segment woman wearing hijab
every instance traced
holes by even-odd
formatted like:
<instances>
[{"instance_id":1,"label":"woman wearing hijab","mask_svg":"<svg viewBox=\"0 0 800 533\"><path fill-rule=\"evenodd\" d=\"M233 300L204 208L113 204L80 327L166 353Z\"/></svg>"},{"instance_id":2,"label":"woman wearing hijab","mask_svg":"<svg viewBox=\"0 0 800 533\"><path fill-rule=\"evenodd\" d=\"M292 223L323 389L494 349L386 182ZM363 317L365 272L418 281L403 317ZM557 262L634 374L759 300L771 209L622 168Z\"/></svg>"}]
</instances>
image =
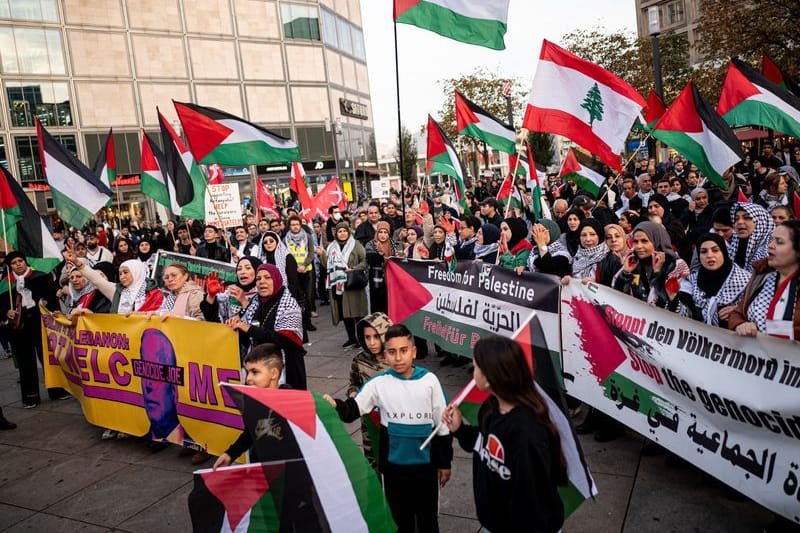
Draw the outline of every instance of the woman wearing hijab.
<instances>
[{"instance_id":1,"label":"woman wearing hijab","mask_svg":"<svg viewBox=\"0 0 800 533\"><path fill-rule=\"evenodd\" d=\"M144 263L148 268L148 273L152 274L155 265L156 255L153 249L153 245L151 241L147 239L141 239L137 246L137 258Z\"/></svg>"},{"instance_id":2,"label":"woman wearing hijab","mask_svg":"<svg viewBox=\"0 0 800 533\"><path fill-rule=\"evenodd\" d=\"M770 215L762 206L751 203L735 203L731 208L730 212L734 227L734 233L731 238L728 251L734 263L749 272L753 273L753 263L767 257L769 240L774 228L774 223Z\"/></svg>"},{"instance_id":3,"label":"woman wearing hijab","mask_svg":"<svg viewBox=\"0 0 800 533\"><path fill-rule=\"evenodd\" d=\"M455 251L450 239L448 239L448 233L446 228L441 224L437 224L433 227L432 234L432 241L428 247L429 255L428 259L435 261L444 261L454 257Z\"/></svg>"},{"instance_id":4,"label":"woman wearing hijab","mask_svg":"<svg viewBox=\"0 0 800 533\"><path fill-rule=\"evenodd\" d=\"M389 258L398 256L400 252L396 244L391 238L391 226L389 222L382 220L377 223L374 237L365 247L366 260L369 267L369 276L370 307L372 312L388 312L388 296L384 270L386 262Z\"/></svg>"},{"instance_id":5,"label":"woman wearing hijab","mask_svg":"<svg viewBox=\"0 0 800 533\"><path fill-rule=\"evenodd\" d=\"M654 221L659 222L663 225L667 232L673 245L678 246L683 242L685 234L683 227L680 221L672 216L670 204L666 196L657 193L650 196L647 207L649 217L658 217Z\"/></svg>"},{"instance_id":6,"label":"woman wearing hijab","mask_svg":"<svg viewBox=\"0 0 800 533\"><path fill-rule=\"evenodd\" d=\"M423 237L424 235L422 227L415 225L408 229L405 240L406 242L403 256L407 259L424 260L428 259L429 255L428 248L425 246Z\"/></svg>"},{"instance_id":7,"label":"woman wearing hijab","mask_svg":"<svg viewBox=\"0 0 800 533\"><path fill-rule=\"evenodd\" d=\"M617 224L608 224L604 228L605 241L609 251L605 258L599 263L598 268L600 272L600 277L595 280L605 286L612 286L613 278L621 267L623 259L629 250L627 237L623 228Z\"/></svg>"},{"instance_id":8,"label":"woman wearing hijab","mask_svg":"<svg viewBox=\"0 0 800 533\"><path fill-rule=\"evenodd\" d=\"M529 256L528 266L530 271L554 275L561 277L570 275L572 271L571 263L572 257L568 252L564 243L561 239L560 229L557 223L549 219L542 218L534 225L531 232L534 243L533 249Z\"/></svg>"},{"instance_id":9,"label":"woman wearing hijab","mask_svg":"<svg viewBox=\"0 0 800 533\"><path fill-rule=\"evenodd\" d=\"M713 216L715 209L709 202L709 195L706 189L698 187L691 191L691 197L692 201L689 206L683 219L683 223L687 228L687 237L691 239L699 236L710 231L713 225Z\"/></svg>"},{"instance_id":10,"label":"woman wearing hijab","mask_svg":"<svg viewBox=\"0 0 800 533\"><path fill-rule=\"evenodd\" d=\"M352 231L348 223L342 222L335 226L335 240L329 244L327 250L317 247L317 251L321 264L326 271L326 286L329 291L330 296L332 320L334 325L338 325L339 321L344 321L347 334L347 339L341 347L345 348L358 345L356 337L356 324L363 316L367 315L367 306L366 287L347 289L348 272L353 272L358 270L367 271L366 254L363 246L353 238Z\"/></svg>"},{"instance_id":11,"label":"woman wearing hijab","mask_svg":"<svg viewBox=\"0 0 800 533\"><path fill-rule=\"evenodd\" d=\"M289 249L277 233L273 231L267 231L262 235L259 251L259 258L262 263L267 263L277 266L281 274L285 286L291 287L299 283L299 278L297 275L297 263L293 255L289 253Z\"/></svg>"},{"instance_id":12,"label":"woman wearing hijab","mask_svg":"<svg viewBox=\"0 0 800 533\"><path fill-rule=\"evenodd\" d=\"M675 298L679 290L679 281L689 275L689 268L683 260L679 259L672 249L671 242L666 230L661 224L647 221L638 223L633 232L633 247L623 260L621 269L614 278L613 288L657 307L666 308L671 304L673 312L679 303Z\"/></svg>"},{"instance_id":13,"label":"woman wearing hijab","mask_svg":"<svg viewBox=\"0 0 800 533\"><path fill-rule=\"evenodd\" d=\"M475 259L492 264L496 263L499 245L500 233L498 227L493 224L488 223L484 223L477 232L476 237L476 241L474 249Z\"/></svg>"},{"instance_id":14,"label":"woman wearing hijab","mask_svg":"<svg viewBox=\"0 0 800 533\"><path fill-rule=\"evenodd\" d=\"M506 268L514 270L518 275L527 270L528 260L533 247L527 238L528 230L526 223L523 219L514 217L504 219L500 226L502 249L504 250L500 257L500 265Z\"/></svg>"},{"instance_id":15,"label":"woman wearing hijab","mask_svg":"<svg viewBox=\"0 0 800 533\"><path fill-rule=\"evenodd\" d=\"M696 243L696 251L700 267L682 284L679 298L681 302L680 313L710 325L727 328L727 319L734 308L750 279L750 274L736 264L730 259L725 241L722 237L716 234L707 233L699 237Z\"/></svg>"},{"instance_id":16,"label":"woman wearing hijab","mask_svg":"<svg viewBox=\"0 0 800 533\"><path fill-rule=\"evenodd\" d=\"M284 285L280 272L275 265L264 263L259 266L256 272L256 295L240 317L236 316L228 320L228 325L239 333L243 353L249 352L255 346L266 343L271 343L280 347L283 352L284 362L285 382L294 389L306 390L307 386L304 359L306 352L303 347L302 312L299 305Z\"/></svg>"},{"instance_id":17,"label":"woman wearing hijab","mask_svg":"<svg viewBox=\"0 0 800 533\"><path fill-rule=\"evenodd\" d=\"M609 250L604 238L604 233L602 224L597 219L591 218L586 218L581 223L579 227L580 245L573 260L572 267L572 276L581 279L589 278L593 281L598 281L602 276L599 268L601 262L609 254ZM616 273L616 269L608 278L612 277Z\"/></svg>"},{"instance_id":18,"label":"woman wearing hijab","mask_svg":"<svg viewBox=\"0 0 800 533\"><path fill-rule=\"evenodd\" d=\"M258 258L246 256L239 259L236 268L237 281L223 290L216 274L210 275L206 285L206 296L200 304L200 308L206 321L225 323L231 318L240 314L249 304L256 292L256 270L262 263Z\"/></svg>"},{"instance_id":19,"label":"woman wearing hijab","mask_svg":"<svg viewBox=\"0 0 800 533\"><path fill-rule=\"evenodd\" d=\"M67 315L71 319L75 319L79 316L86 314L99 313L109 313L111 305L110 300L100 293L94 285L83 275L79 269L75 268L69 274L69 290L71 299L71 303L69 311ZM93 268L102 272L102 268L114 269L110 263L99 263ZM103 272L103 275L107 278L107 274Z\"/></svg>"},{"instance_id":20,"label":"woman wearing hijab","mask_svg":"<svg viewBox=\"0 0 800 533\"><path fill-rule=\"evenodd\" d=\"M559 227L562 232L560 238L571 258L575 255L579 246L579 233L578 229L585 216L582 210L577 208L571 208L563 217L563 224L559 221Z\"/></svg>"}]
</instances>

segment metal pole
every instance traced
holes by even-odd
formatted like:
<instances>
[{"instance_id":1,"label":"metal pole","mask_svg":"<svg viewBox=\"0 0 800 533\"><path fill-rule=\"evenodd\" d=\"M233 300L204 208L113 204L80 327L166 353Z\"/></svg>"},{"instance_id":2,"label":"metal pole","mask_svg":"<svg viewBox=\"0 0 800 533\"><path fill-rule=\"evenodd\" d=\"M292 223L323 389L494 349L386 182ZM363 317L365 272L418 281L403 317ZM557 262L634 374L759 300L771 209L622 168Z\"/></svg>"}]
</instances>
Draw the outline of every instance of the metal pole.
<instances>
[{"instance_id":1,"label":"metal pole","mask_svg":"<svg viewBox=\"0 0 800 533\"><path fill-rule=\"evenodd\" d=\"M405 220L406 209L405 204L405 190L406 186L403 174L404 164L404 157L402 141L402 127L401 116L400 93L399 70L399 55L398 50L397 23L395 21L393 25L394 36L396 85L397 105L398 140L398 148L401 185L402 208L403 220Z\"/></svg>"},{"instance_id":2,"label":"metal pole","mask_svg":"<svg viewBox=\"0 0 800 533\"><path fill-rule=\"evenodd\" d=\"M653 59L654 79L654 89L657 96L664 102L663 88L662 71L661 67L660 48L659 44L658 33L652 33L651 38ZM658 144L653 139L652 143L653 150L653 157L655 157L657 162L659 158L656 152ZM648 152L650 152L650 145L648 145Z\"/></svg>"}]
</instances>

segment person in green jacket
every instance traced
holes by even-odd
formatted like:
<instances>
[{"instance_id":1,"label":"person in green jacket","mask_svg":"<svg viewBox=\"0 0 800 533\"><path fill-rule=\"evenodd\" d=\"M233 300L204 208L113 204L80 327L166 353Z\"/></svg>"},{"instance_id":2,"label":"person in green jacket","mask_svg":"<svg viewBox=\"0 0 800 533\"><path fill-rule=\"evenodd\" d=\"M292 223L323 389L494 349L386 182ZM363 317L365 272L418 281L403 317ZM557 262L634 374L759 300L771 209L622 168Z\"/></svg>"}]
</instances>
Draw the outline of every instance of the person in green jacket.
<instances>
[{"instance_id":1,"label":"person in green jacket","mask_svg":"<svg viewBox=\"0 0 800 533\"><path fill-rule=\"evenodd\" d=\"M527 270L528 260L533 246L527 238L528 232L527 225L523 219L514 217L510 217L503 220L500 226L501 234L501 249L503 252L500 257L500 265L509 269L513 269L518 275Z\"/></svg>"}]
</instances>

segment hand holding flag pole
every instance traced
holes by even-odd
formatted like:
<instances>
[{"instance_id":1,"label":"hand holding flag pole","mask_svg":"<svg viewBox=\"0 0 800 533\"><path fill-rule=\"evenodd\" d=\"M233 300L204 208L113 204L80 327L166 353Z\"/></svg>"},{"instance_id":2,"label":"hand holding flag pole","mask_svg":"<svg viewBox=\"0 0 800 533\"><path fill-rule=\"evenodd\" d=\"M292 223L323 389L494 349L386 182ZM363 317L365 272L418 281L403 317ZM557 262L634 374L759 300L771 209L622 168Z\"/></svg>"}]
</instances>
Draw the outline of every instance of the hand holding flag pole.
<instances>
[{"instance_id":1,"label":"hand holding flag pole","mask_svg":"<svg viewBox=\"0 0 800 533\"><path fill-rule=\"evenodd\" d=\"M474 377L447 407L459 407L476 385ZM444 420L440 420L439 422L432 432L420 446L419 450L424 450L440 430L445 424Z\"/></svg>"},{"instance_id":2,"label":"hand holding flag pole","mask_svg":"<svg viewBox=\"0 0 800 533\"><path fill-rule=\"evenodd\" d=\"M649 132L648 135L642 139L640 143L636 149L631 155L625 162L622 166L622 170L618 171L617 175L612 179L611 183L612 185L617 182L621 175L624 170L633 159L639 152L646 142L651 136ZM606 185L605 190L603 194L597 201L592 211L597 208L604 198L608 195L609 189L608 185Z\"/></svg>"}]
</instances>

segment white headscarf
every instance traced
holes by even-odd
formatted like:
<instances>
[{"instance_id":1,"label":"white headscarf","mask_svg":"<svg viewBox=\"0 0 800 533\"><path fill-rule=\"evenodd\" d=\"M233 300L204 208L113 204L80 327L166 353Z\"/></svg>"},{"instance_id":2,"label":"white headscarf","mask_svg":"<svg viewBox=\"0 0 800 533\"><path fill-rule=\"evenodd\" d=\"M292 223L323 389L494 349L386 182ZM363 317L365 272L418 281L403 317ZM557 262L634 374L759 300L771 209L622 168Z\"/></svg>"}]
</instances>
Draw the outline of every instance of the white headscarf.
<instances>
[{"instance_id":1,"label":"white headscarf","mask_svg":"<svg viewBox=\"0 0 800 533\"><path fill-rule=\"evenodd\" d=\"M132 259L124 262L120 265L120 270L124 267L130 271L132 277L132 281L129 286L123 288L120 296L118 308L118 313L125 314L132 312L141 307L144 302L146 295L146 284L148 272L146 264L137 259Z\"/></svg>"}]
</instances>

